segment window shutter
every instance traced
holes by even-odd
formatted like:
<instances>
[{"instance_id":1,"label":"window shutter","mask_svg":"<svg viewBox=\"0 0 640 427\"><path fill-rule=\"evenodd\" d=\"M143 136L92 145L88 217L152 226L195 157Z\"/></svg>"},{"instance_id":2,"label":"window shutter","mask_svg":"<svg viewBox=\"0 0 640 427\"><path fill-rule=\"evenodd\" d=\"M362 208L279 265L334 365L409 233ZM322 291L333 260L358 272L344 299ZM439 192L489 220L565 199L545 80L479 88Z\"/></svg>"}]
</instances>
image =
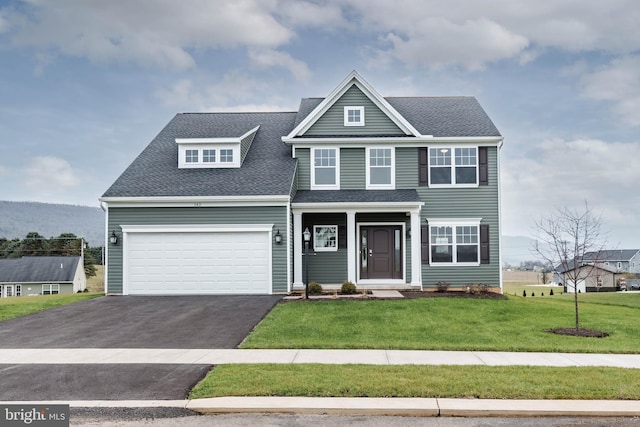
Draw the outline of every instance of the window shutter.
<instances>
[{"instance_id":1,"label":"window shutter","mask_svg":"<svg viewBox=\"0 0 640 427\"><path fill-rule=\"evenodd\" d=\"M428 186L428 149L429 148L425 147L418 148L419 172L419 186Z\"/></svg>"},{"instance_id":2,"label":"window shutter","mask_svg":"<svg viewBox=\"0 0 640 427\"><path fill-rule=\"evenodd\" d=\"M347 248L347 227L343 225L339 225L338 228L338 247L339 249L343 249Z\"/></svg>"},{"instance_id":3,"label":"window shutter","mask_svg":"<svg viewBox=\"0 0 640 427\"><path fill-rule=\"evenodd\" d=\"M489 224L480 224L480 264L490 264L489 247Z\"/></svg>"},{"instance_id":4,"label":"window shutter","mask_svg":"<svg viewBox=\"0 0 640 427\"><path fill-rule=\"evenodd\" d=\"M487 147L478 147L479 173L479 185L488 185L488 154Z\"/></svg>"},{"instance_id":5,"label":"window shutter","mask_svg":"<svg viewBox=\"0 0 640 427\"><path fill-rule=\"evenodd\" d=\"M421 260L422 264L429 264L429 226L424 224L421 228Z\"/></svg>"}]
</instances>

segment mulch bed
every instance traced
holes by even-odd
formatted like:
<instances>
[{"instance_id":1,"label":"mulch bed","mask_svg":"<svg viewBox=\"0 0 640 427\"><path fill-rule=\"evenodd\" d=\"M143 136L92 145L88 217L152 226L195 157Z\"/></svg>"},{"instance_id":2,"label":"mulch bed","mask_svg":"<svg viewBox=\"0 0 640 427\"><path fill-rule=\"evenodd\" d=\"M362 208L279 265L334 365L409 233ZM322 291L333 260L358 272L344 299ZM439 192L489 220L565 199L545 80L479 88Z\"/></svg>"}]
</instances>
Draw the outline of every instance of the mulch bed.
<instances>
[{"instance_id":1,"label":"mulch bed","mask_svg":"<svg viewBox=\"0 0 640 427\"><path fill-rule=\"evenodd\" d=\"M459 298L482 299L493 299L498 300L507 299L504 295L494 292L483 292L477 293L461 291L446 291L442 292L434 291L399 291L406 299L425 298Z\"/></svg>"},{"instance_id":2,"label":"mulch bed","mask_svg":"<svg viewBox=\"0 0 640 427\"><path fill-rule=\"evenodd\" d=\"M549 329L544 331L547 332L561 335L565 335L582 337L586 337L603 338L609 336L608 333L596 330L584 328L578 328L576 331L576 328L557 328L553 329Z\"/></svg>"}]
</instances>

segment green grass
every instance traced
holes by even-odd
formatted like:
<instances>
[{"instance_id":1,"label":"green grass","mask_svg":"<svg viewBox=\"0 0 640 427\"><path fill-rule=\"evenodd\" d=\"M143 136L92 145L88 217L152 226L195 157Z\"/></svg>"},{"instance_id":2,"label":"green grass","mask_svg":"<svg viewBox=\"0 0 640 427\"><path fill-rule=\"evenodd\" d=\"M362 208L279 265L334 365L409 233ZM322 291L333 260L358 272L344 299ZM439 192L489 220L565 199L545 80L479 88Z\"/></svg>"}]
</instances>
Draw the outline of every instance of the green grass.
<instances>
[{"instance_id":1,"label":"green grass","mask_svg":"<svg viewBox=\"0 0 640 427\"><path fill-rule=\"evenodd\" d=\"M578 367L564 368L512 366L506 367L464 366L382 366L360 365L273 365L257 364L253 365L224 365L214 368L205 379L192 390L190 398L229 396L391 397L470 398L497 399L583 399L606 400L640 400L640 369L622 369L598 367Z\"/></svg>"},{"instance_id":2,"label":"green grass","mask_svg":"<svg viewBox=\"0 0 640 427\"><path fill-rule=\"evenodd\" d=\"M633 353L640 352L640 294L603 294L580 294L581 327L601 330L610 333L609 337L599 339L563 336L544 332L548 329L574 326L573 295L518 298L511 296L503 300L451 298L429 298L405 300L380 300L358 301L334 300L278 304L244 342L241 348L417 349L444 350Z\"/></svg>"},{"instance_id":3,"label":"green grass","mask_svg":"<svg viewBox=\"0 0 640 427\"><path fill-rule=\"evenodd\" d=\"M0 321L6 320L22 316L52 308L102 296L104 294L94 293L77 293L75 294L65 294L53 295L33 296L13 297L0 299Z\"/></svg>"}]
</instances>

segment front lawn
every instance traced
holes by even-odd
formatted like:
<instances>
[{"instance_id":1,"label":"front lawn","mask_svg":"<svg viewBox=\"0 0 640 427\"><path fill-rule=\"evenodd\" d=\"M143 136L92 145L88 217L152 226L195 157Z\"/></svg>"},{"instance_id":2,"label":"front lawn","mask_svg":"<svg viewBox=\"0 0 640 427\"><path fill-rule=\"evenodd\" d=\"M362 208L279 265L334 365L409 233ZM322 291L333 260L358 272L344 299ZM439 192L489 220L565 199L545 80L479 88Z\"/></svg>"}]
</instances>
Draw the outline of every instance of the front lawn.
<instances>
[{"instance_id":1,"label":"front lawn","mask_svg":"<svg viewBox=\"0 0 640 427\"><path fill-rule=\"evenodd\" d=\"M509 296L505 299L423 298L418 299L353 301L335 300L284 303L276 306L241 346L244 348L396 349L511 351L628 353L638 353L640 349L640 331L637 320L640 316L640 294L623 293L619 294L592 294L580 295L581 327L609 332L610 336L605 338L586 338L555 335L544 331L553 328L570 327L574 326L573 295L522 297Z\"/></svg>"},{"instance_id":2,"label":"front lawn","mask_svg":"<svg viewBox=\"0 0 640 427\"><path fill-rule=\"evenodd\" d=\"M606 400L640 400L640 369L621 369L601 367L571 367L567 368L514 366L498 367L476 366L382 366L360 365L277 365L257 364L253 365L222 365L215 368L192 390L190 398L200 398L226 396L292 396L329 397L415 397L448 398L515 399L583 399Z\"/></svg>"},{"instance_id":3,"label":"front lawn","mask_svg":"<svg viewBox=\"0 0 640 427\"><path fill-rule=\"evenodd\" d=\"M102 296L104 294L98 293L77 293L75 294L43 295L37 296L27 296L3 298L0 299L0 321L6 320L22 316L52 308Z\"/></svg>"}]
</instances>

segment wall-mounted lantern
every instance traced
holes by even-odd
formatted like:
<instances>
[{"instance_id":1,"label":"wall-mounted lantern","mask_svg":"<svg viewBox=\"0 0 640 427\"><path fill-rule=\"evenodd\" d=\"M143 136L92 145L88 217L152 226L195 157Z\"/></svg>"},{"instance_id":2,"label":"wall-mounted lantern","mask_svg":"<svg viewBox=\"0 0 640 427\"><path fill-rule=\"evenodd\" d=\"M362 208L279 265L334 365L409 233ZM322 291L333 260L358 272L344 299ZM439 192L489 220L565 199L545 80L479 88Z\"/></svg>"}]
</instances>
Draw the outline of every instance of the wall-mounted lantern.
<instances>
[{"instance_id":1,"label":"wall-mounted lantern","mask_svg":"<svg viewBox=\"0 0 640 427\"><path fill-rule=\"evenodd\" d=\"M118 244L118 238L114 231L113 230L109 238L109 240L110 244L115 246L116 245Z\"/></svg>"},{"instance_id":2,"label":"wall-mounted lantern","mask_svg":"<svg viewBox=\"0 0 640 427\"><path fill-rule=\"evenodd\" d=\"M281 244L282 242L282 235L280 233L279 229L278 229L274 237L275 243L277 244Z\"/></svg>"}]
</instances>

